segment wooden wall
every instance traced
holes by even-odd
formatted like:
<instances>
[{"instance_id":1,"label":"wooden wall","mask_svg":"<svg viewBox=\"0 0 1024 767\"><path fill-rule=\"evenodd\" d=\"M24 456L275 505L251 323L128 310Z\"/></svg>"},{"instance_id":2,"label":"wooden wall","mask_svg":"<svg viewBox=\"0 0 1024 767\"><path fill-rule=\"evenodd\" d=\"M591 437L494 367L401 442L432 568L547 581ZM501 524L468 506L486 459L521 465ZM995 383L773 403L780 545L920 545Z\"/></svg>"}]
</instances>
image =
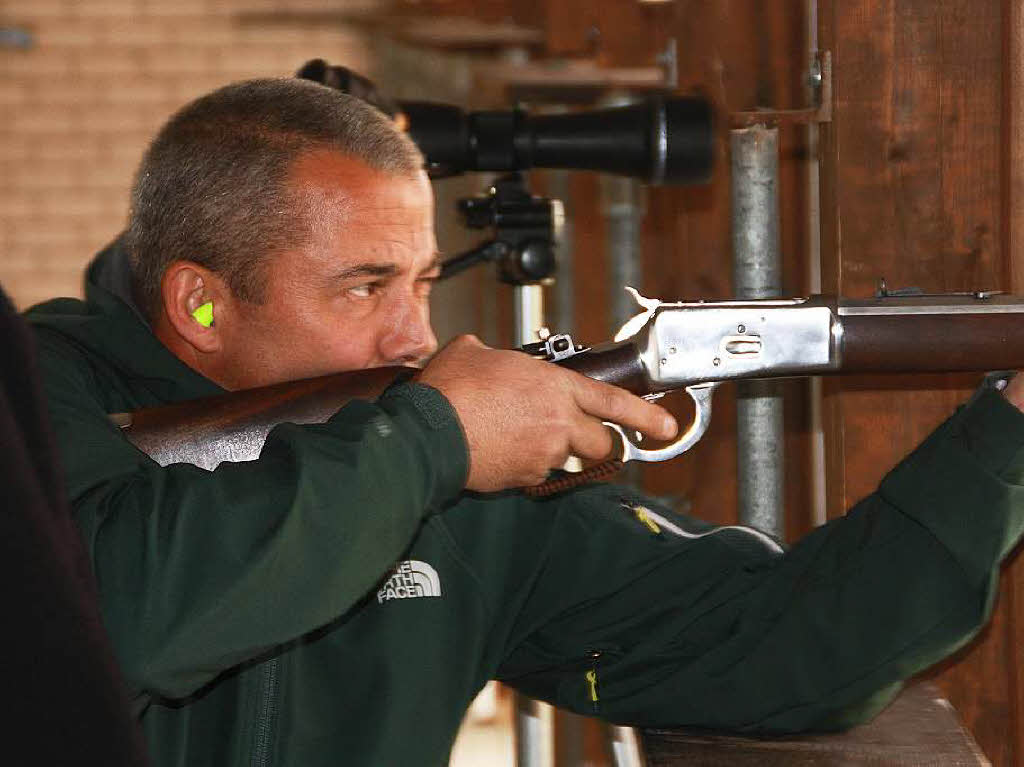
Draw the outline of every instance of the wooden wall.
<instances>
[{"instance_id":1,"label":"wooden wall","mask_svg":"<svg viewBox=\"0 0 1024 767\"><path fill-rule=\"evenodd\" d=\"M781 156L782 229L786 293L809 291L813 235L819 235L822 289L852 298L871 295L882 277L890 287L916 286L928 291L987 289L1024 291L1024 259L1016 256L1024 230L1024 84L1021 79L1024 14L1016 0L817 0L818 47L832 52L834 117L820 132L820 232L810 232L808 167L811 156L805 127L782 127ZM808 0L680 0L646 5L632 0L508 0L483 4L435 1L435 10L536 27L544 32L544 56L591 57L608 68L650 65L671 37L679 44L679 93L699 91L711 97L722 114L759 107L782 109L807 106ZM976 375L893 378L846 378L827 381L823 400L827 514L834 518L875 488L880 478L961 402L977 382ZM669 299L731 296L728 153L723 129L713 183L697 189L649 189L642 235L645 293ZM1008 565L993 623L972 645L930 674L943 688L995 766L1024 764L1024 682L1018 670L1024 641L1024 560ZM716 414L709 434L697 448L677 461L644 469L642 479L650 491L682 498L695 514L720 523L736 521L734 403L730 386L716 394ZM575 236L577 330L586 341L600 340L607 329L608 264L597 177L574 173L570 183ZM800 382L789 384L786 394L787 530L792 539L812 526L810 388Z\"/></svg>"},{"instance_id":2,"label":"wooden wall","mask_svg":"<svg viewBox=\"0 0 1024 767\"><path fill-rule=\"evenodd\" d=\"M822 44L834 53L835 120L822 134L822 255L827 289L849 296L869 295L882 275L891 286L919 286L929 291L1024 288L1012 279L1018 234L1014 229L1019 138L1020 124L1012 108L1019 85L1014 24L1019 25L1018 4L1009 0L832 0L820 3ZM947 415L977 381L975 377L937 376L889 380L849 378L832 382L826 394L829 515L838 514L874 487L884 472ZM1019 702L1022 692L1017 662L1024 635L1020 617L1024 563L1015 561L1005 569L997 612L990 626L971 646L931 673L953 702L988 756L997 765L1024 764Z\"/></svg>"}]
</instances>

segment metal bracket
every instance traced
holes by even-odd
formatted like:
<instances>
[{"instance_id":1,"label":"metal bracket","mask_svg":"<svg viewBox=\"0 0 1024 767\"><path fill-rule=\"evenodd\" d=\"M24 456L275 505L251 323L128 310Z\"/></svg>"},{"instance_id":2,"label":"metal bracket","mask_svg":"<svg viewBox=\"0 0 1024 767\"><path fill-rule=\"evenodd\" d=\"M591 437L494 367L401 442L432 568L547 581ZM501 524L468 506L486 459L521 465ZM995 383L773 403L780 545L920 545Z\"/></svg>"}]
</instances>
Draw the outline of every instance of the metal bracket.
<instances>
[{"instance_id":1,"label":"metal bracket","mask_svg":"<svg viewBox=\"0 0 1024 767\"><path fill-rule=\"evenodd\" d=\"M806 109L784 110L761 109L733 112L730 117L734 128L742 128L757 125L805 124L827 123L832 121L832 75L831 52L825 51L819 53L812 62L808 75L815 106Z\"/></svg>"},{"instance_id":2,"label":"metal bracket","mask_svg":"<svg viewBox=\"0 0 1024 767\"><path fill-rule=\"evenodd\" d=\"M663 69L664 75L664 88L674 91L678 86L679 81L678 74L678 45L676 37L672 37L668 41L664 50L656 56L656 62Z\"/></svg>"},{"instance_id":3,"label":"metal bracket","mask_svg":"<svg viewBox=\"0 0 1024 767\"><path fill-rule=\"evenodd\" d=\"M996 296L1005 295L1005 291L997 290L983 290L935 293L925 292L922 288L913 286L889 290L884 276L879 281L874 298L924 297L930 298L939 297L968 297L983 300Z\"/></svg>"}]
</instances>

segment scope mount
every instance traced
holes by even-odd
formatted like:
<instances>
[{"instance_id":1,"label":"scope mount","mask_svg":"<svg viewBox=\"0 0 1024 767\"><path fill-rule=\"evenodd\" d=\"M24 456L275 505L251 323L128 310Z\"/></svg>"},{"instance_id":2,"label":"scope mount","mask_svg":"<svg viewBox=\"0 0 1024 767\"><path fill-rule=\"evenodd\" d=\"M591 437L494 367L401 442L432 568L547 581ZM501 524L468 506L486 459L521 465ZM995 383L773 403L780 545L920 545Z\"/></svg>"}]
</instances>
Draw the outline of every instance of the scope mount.
<instances>
[{"instance_id":1,"label":"scope mount","mask_svg":"<svg viewBox=\"0 0 1024 767\"><path fill-rule=\"evenodd\" d=\"M561 235L564 215L561 201L531 195L520 172L513 172L498 177L484 194L458 200L457 207L467 229L493 228L494 237L467 251L447 260L442 264L440 278L447 279L478 263L497 262L500 281L514 285L542 284L553 277L556 267L556 247Z\"/></svg>"}]
</instances>

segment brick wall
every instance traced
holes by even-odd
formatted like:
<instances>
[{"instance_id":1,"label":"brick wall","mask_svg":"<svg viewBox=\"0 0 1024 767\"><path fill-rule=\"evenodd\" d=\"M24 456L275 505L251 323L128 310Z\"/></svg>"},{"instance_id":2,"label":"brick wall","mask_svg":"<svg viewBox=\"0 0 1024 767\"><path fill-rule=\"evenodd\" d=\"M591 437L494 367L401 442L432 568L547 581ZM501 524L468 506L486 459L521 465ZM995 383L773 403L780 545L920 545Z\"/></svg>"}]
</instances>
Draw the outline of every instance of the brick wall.
<instances>
[{"instance_id":1,"label":"brick wall","mask_svg":"<svg viewBox=\"0 0 1024 767\"><path fill-rule=\"evenodd\" d=\"M20 308L55 295L79 295L82 269L94 253L124 226L131 177L149 139L174 110L202 93L233 80L290 74L308 58L319 56L368 72L368 50L360 31L305 12L338 10L340 0L0 0L0 27L19 27L32 33L34 46L26 50L0 48L0 282Z\"/></svg>"}]
</instances>

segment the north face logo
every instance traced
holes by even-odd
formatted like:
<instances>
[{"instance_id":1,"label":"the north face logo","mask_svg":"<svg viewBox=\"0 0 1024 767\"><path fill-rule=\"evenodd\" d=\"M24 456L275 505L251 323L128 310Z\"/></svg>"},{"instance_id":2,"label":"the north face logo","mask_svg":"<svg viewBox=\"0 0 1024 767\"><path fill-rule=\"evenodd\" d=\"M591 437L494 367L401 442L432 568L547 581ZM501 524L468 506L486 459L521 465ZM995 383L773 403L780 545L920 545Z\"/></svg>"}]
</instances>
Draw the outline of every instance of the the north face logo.
<instances>
[{"instance_id":1,"label":"the north face logo","mask_svg":"<svg viewBox=\"0 0 1024 767\"><path fill-rule=\"evenodd\" d=\"M440 597L442 593L439 576L432 566L424 562L416 560L409 560L398 563L393 573L385 582L376 595L379 603L394 599L401 599L423 597Z\"/></svg>"}]
</instances>

